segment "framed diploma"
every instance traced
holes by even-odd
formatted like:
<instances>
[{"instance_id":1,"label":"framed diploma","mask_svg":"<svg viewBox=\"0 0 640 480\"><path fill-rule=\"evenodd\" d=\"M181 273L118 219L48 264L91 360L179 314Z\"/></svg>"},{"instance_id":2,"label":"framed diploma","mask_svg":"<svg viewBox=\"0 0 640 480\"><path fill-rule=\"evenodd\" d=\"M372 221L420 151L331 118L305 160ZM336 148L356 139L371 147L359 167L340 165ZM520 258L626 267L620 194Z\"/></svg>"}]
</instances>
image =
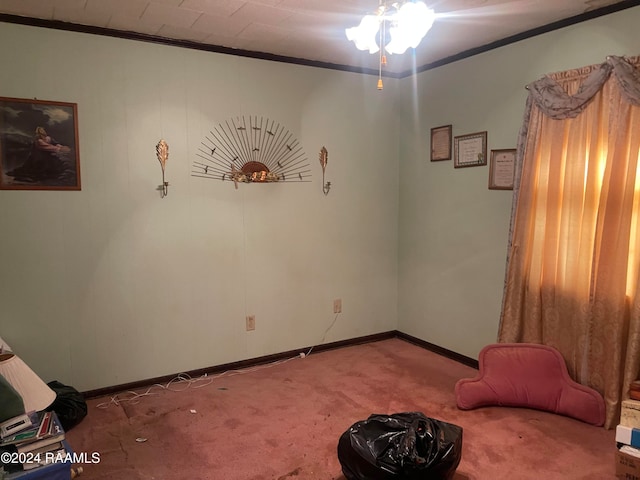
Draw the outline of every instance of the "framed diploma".
<instances>
[{"instance_id":1,"label":"framed diploma","mask_svg":"<svg viewBox=\"0 0 640 480\"><path fill-rule=\"evenodd\" d=\"M500 150L491 150L489 177L489 184L487 188L497 190L513 190L514 182L514 172L516 153L516 149L502 149Z\"/></svg>"},{"instance_id":2,"label":"framed diploma","mask_svg":"<svg viewBox=\"0 0 640 480\"><path fill-rule=\"evenodd\" d=\"M452 125L447 125L445 126L436 127L431 129L431 161L451 160L452 129Z\"/></svg>"},{"instance_id":3,"label":"framed diploma","mask_svg":"<svg viewBox=\"0 0 640 480\"><path fill-rule=\"evenodd\" d=\"M487 165L487 131L465 135L457 136L454 139L454 168L478 166Z\"/></svg>"}]
</instances>

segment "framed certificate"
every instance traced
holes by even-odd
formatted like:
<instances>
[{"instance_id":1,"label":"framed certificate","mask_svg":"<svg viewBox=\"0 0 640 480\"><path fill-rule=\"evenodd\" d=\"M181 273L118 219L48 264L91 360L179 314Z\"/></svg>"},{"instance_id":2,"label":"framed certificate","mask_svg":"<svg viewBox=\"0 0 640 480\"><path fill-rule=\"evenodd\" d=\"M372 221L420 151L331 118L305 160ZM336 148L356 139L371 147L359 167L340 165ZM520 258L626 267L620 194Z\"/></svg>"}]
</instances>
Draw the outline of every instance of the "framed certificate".
<instances>
[{"instance_id":1,"label":"framed certificate","mask_svg":"<svg viewBox=\"0 0 640 480\"><path fill-rule=\"evenodd\" d=\"M445 126L436 127L431 129L431 161L451 160L452 129L452 125L447 125Z\"/></svg>"},{"instance_id":2,"label":"framed certificate","mask_svg":"<svg viewBox=\"0 0 640 480\"><path fill-rule=\"evenodd\" d=\"M457 168L487 165L487 132L484 131L465 135L457 136L454 139L454 167Z\"/></svg>"},{"instance_id":3,"label":"framed certificate","mask_svg":"<svg viewBox=\"0 0 640 480\"><path fill-rule=\"evenodd\" d=\"M491 150L489 177L489 183L488 188L498 190L513 190L514 182L514 172L516 153L516 149L502 149L500 150Z\"/></svg>"}]
</instances>

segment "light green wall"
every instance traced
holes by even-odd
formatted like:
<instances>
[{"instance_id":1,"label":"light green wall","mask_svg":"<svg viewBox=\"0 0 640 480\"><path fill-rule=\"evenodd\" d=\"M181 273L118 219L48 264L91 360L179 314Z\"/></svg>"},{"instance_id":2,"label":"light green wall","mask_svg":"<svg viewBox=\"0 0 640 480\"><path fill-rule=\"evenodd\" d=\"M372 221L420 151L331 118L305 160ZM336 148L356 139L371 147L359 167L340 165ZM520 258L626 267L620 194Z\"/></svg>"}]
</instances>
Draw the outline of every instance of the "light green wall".
<instances>
[{"instance_id":1,"label":"light green wall","mask_svg":"<svg viewBox=\"0 0 640 480\"><path fill-rule=\"evenodd\" d=\"M429 147L430 128L452 123L454 136L482 131L488 131L488 150L515 148L526 97L525 85L548 73L604 62L607 55L640 55L640 41L636 26L640 23L640 6L525 40L429 71L402 81L400 188L398 330L475 359L482 346L496 341L501 306L512 191L488 190L489 166L454 169L452 161L430 162Z\"/></svg>"},{"instance_id":2,"label":"light green wall","mask_svg":"<svg viewBox=\"0 0 640 480\"><path fill-rule=\"evenodd\" d=\"M453 123L454 135L487 130L489 149L514 148L525 99L524 85L546 73L601 62L607 54L640 54L640 39L635 32L640 6L491 51L402 80L386 80L384 92L376 91L374 77L124 40L0 23L0 96L73 102L78 104L82 192L0 191L0 336L47 381L55 379L88 390L320 344L333 319L332 299L343 298L343 311L324 339L325 343L396 329L472 358L497 335L512 192L487 190L488 167L454 169L452 162L429 162L429 132L432 127ZM240 185L191 177L191 166L204 135L219 123L237 115L262 115L289 128L304 148L313 172L313 183ZM156 189L162 178L154 147L161 137L169 142L169 196L161 200ZM322 195L318 152L323 145L330 151L326 180L333 182L329 196ZM245 315L256 314L257 330L245 332Z\"/></svg>"},{"instance_id":3,"label":"light green wall","mask_svg":"<svg viewBox=\"0 0 640 480\"><path fill-rule=\"evenodd\" d=\"M377 91L374 78L351 73L277 63L119 39L0 23L0 96L72 102L78 105L82 192L29 191L0 191L0 333L13 349L47 381L55 379L84 391L336 341L392 330L397 327L398 140L394 80L385 81L384 96ZM287 127L305 150L313 176L312 182L242 185L193 177L190 170L203 137L219 123L240 115L261 115ZM166 169L170 193L162 200L156 190L162 178L154 147L162 137L168 142L170 154ZM322 145L330 152L325 179L333 184L328 197L322 194L322 174L318 156ZM342 298L343 312L333 324L333 298ZM245 332L245 315L256 315L256 331Z\"/></svg>"}]
</instances>

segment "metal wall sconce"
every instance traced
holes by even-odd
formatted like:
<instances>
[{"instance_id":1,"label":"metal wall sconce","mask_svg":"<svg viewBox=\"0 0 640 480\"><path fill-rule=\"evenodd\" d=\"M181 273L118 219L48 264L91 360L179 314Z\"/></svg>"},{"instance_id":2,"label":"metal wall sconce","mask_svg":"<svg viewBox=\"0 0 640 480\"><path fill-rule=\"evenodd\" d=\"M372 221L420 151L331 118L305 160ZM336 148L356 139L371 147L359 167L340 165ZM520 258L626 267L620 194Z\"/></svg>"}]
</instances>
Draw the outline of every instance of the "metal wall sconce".
<instances>
[{"instance_id":1,"label":"metal wall sconce","mask_svg":"<svg viewBox=\"0 0 640 480\"><path fill-rule=\"evenodd\" d=\"M169 149L168 145L165 140L161 139L156 146L156 153L162 169L162 184L157 188L161 193L161 199L168 195L168 190L169 182L165 181L165 168L169 153Z\"/></svg>"},{"instance_id":2,"label":"metal wall sconce","mask_svg":"<svg viewBox=\"0 0 640 480\"><path fill-rule=\"evenodd\" d=\"M323 185L322 189L325 196L328 195L331 186L331 182L325 182L325 172L326 166L328 162L328 153L327 149L323 146L320 152L319 156L319 160L322 168L323 176Z\"/></svg>"}]
</instances>

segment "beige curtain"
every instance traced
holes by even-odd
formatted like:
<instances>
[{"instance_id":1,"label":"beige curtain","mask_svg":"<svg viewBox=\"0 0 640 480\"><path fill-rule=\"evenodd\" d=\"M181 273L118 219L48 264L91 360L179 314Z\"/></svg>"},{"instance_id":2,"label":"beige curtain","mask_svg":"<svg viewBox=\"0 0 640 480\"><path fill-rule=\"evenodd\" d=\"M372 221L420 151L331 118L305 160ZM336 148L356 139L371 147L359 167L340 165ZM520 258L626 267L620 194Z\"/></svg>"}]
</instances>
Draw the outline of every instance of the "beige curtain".
<instances>
[{"instance_id":1,"label":"beige curtain","mask_svg":"<svg viewBox=\"0 0 640 480\"><path fill-rule=\"evenodd\" d=\"M557 348L563 355L573 379L602 393L606 403L606 428L618 424L621 400L626 398L630 382L638 378L640 362L640 163L640 75L638 58L609 57L603 64L550 75L530 85L524 120L518 144L514 201L503 305L498 341L542 343Z\"/></svg>"}]
</instances>

